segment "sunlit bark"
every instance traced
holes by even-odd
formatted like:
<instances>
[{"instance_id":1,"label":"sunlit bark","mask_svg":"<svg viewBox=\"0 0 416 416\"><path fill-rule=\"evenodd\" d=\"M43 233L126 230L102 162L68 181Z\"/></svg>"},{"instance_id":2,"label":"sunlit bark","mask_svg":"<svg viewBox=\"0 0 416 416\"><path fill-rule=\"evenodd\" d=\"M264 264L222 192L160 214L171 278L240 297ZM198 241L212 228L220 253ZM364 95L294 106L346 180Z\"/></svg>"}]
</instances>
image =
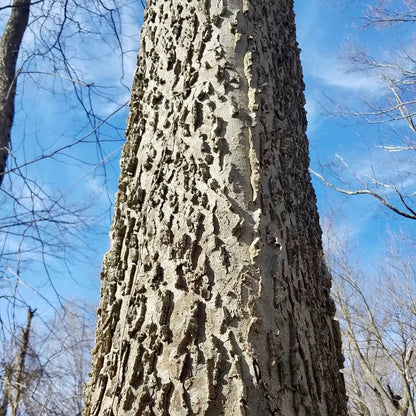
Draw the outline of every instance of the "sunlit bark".
<instances>
[{"instance_id":1,"label":"sunlit bark","mask_svg":"<svg viewBox=\"0 0 416 416\"><path fill-rule=\"evenodd\" d=\"M320 229L308 169L308 150L302 76L291 1L152 1L148 2L136 77L132 90L131 107L114 220L111 249L105 257L98 327L85 415L283 415L346 416L340 337L329 292L331 281L323 260Z\"/></svg>"}]
</instances>

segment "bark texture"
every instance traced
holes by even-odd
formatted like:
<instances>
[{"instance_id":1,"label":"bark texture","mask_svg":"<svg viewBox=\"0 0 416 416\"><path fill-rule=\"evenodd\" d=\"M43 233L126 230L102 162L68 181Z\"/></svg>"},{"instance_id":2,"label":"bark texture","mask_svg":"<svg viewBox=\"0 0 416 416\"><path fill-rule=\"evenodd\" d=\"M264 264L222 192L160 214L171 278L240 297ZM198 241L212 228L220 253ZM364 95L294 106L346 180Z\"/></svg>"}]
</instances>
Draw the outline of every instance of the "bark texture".
<instances>
[{"instance_id":1,"label":"bark texture","mask_svg":"<svg viewBox=\"0 0 416 416\"><path fill-rule=\"evenodd\" d=\"M30 0L14 0L11 14L0 40L0 187L3 180L8 156L10 152L10 136L14 115L14 105L16 89L16 66L18 54L23 37L28 24L30 5Z\"/></svg>"},{"instance_id":2,"label":"bark texture","mask_svg":"<svg viewBox=\"0 0 416 416\"><path fill-rule=\"evenodd\" d=\"M302 75L291 1L227 0L148 0L133 93L111 238L113 243L104 260L99 318L91 379L87 389L86 416L134 415L215 416L269 415L346 416L346 403L343 378L339 370L343 362L338 324L334 319L334 304L329 295L331 281L323 260L320 229L313 190L310 183Z\"/></svg>"}]
</instances>

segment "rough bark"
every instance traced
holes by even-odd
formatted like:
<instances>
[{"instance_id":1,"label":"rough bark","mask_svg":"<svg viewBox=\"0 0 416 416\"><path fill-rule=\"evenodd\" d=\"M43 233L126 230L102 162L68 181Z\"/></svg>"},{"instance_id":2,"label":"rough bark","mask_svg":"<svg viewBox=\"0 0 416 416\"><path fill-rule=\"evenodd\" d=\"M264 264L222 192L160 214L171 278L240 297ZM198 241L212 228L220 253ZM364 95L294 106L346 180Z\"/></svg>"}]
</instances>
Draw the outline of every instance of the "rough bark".
<instances>
[{"instance_id":1,"label":"rough bark","mask_svg":"<svg viewBox=\"0 0 416 416\"><path fill-rule=\"evenodd\" d=\"M10 152L10 135L13 122L15 101L16 85L16 67L17 59L21 43L28 24L30 5L30 0L14 0L10 16L0 40L0 187L3 180L8 156Z\"/></svg>"},{"instance_id":2,"label":"rough bark","mask_svg":"<svg viewBox=\"0 0 416 416\"><path fill-rule=\"evenodd\" d=\"M314 192L310 184L302 76L291 1L235 0L150 1L147 6L136 75L133 86L127 136L121 163L122 169L111 236L112 245L104 260L101 297L91 379L87 389L86 416L181 415L275 415L346 416L346 403L343 378L339 371L343 361L338 323L334 320L334 304L329 295L331 283L322 255L321 238Z\"/></svg>"}]
</instances>

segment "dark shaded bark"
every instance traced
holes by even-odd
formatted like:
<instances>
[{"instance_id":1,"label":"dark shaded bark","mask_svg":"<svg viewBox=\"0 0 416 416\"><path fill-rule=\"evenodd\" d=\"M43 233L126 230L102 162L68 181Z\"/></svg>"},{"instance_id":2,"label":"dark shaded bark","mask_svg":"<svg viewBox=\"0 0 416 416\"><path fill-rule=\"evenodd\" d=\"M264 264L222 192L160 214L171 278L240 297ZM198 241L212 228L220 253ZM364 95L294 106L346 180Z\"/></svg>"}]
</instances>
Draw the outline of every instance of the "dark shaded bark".
<instances>
[{"instance_id":1,"label":"dark shaded bark","mask_svg":"<svg viewBox=\"0 0 416 416\"><path fill-rule=\"evenodd\" d=\"M5 28L0 41L0 187L4 178L4 173L6 169L6 164L10 151L10 136L14 115L16 84L17 77L16 70L17 59L22 40L29 21L30 0L14 0L11 14Z\"/></svg>"}]
</instances>

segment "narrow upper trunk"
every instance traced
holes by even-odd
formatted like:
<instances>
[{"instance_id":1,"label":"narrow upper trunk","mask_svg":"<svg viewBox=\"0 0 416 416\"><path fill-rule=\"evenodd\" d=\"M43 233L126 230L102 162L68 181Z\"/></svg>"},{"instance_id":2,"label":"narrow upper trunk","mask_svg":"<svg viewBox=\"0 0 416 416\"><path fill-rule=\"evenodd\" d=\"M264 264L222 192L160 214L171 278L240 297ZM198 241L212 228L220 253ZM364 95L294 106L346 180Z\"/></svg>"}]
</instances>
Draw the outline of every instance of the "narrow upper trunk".
<instances>
[{"instance_id":1,"label":"narrow upper trunk","mask_svg":"<svg viewBox=\"0 0 416 416\"><path fill-rule=\"evenodd\" d=\"M13 400L11 404L11 416L16 416L18 413L18 409L19 407L21 394L25 387L23 378L25 365L25 361L28 349L30 332L31 328L31 324L35 311L29 308L28 310L27 319L25 327L22 332L22 336L20 342L20 346L17 357L17 365L15 370L14 379L14 389L15 391Z\"/></svg>"},{"instance_id":2,"label":"narrow upper trunk","mask_svg":"<svg viewBox=\"0 0 416 416\"><path fill-rule=\"evenodd\" d=\"M302 76L296 39L292 1L227 0L152 0L148 2L132 99L112 234L112 247L105 257L96 347L93 356L92 379L87 390L86 416L111 415L273 415L346 416L339 328L333 318L334 307L329 295L330 277L323 261L320 230L313 191L310 182Z\"/></svg>"},{"instance_id":3,"label":"narrow upper trunk","mask_svg":"<svg viewBox=\"0 0 416 416\"><path fill-rule=\"evenodd\" d=\"M7 416L8 407L12 396L11 389L12 384L13 370L11 366L7 364L3 364L3 368L4 374L2 378L2 397L0 407L0 416Z\"/></svg>"},{"instance_id":4,"label":"narrow upper trunk","mask_svg":"<svg viewBox=\"0 0 416 416\"><path fill-rule=\"evenodd\" d=\"M18 54L23 37L28 24L30 5L30 0L14 0L10 17L0 39L0 186L1 186L6 168L7 159L10 152L10 136L14 115L14 106L16 87L16 66Z\"/></svg>"}]
</instances>

